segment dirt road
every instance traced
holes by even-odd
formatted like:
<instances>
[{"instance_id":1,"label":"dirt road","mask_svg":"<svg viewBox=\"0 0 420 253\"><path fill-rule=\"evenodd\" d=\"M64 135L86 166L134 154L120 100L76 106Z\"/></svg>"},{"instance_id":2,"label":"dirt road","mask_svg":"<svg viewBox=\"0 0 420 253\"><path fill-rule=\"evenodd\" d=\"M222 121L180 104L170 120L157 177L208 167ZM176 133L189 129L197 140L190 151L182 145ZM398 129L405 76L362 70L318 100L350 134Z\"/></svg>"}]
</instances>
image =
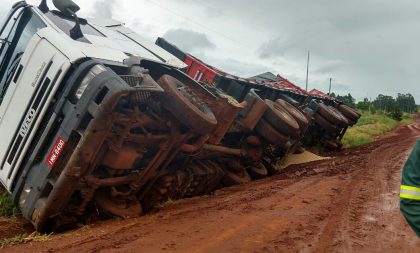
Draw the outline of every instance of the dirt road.
<instances>
[{"instance_id":1,"label":"dirt road","mask_svg":"<svg viewBox=\"0 0 420 253\"><path fill-rule=\"evenodd\" d=\"M411 125L400 128L380 138L372 144L350 151L344 151L335 158L291 167L283 174L248 184L220 190L213 195L170 203L151 214L135 219L103 222L63 234L51 236L51 240L14 246L3 249L2 252L172 252L420 252L420 241L410 229L399 212L399 186L402 166L415 141L420 135L419 125Z\"/></svg>"}]
</instances>

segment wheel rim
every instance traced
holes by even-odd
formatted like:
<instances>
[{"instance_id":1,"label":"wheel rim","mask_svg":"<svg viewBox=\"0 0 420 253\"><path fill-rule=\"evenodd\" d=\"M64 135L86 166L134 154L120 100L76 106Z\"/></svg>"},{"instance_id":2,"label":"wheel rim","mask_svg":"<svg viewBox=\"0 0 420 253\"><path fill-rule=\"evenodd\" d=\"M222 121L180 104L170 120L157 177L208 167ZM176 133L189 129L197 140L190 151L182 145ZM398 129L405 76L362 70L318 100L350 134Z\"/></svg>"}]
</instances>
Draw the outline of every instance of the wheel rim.
<instances>
[{"instance_id":1,"label":"wheel rim","mask_svg":"<svg viewBox=\"0 0 420 253\"><path fill-rule=\"evenodd\" d=\"M298 138L300 135L300 127L296 120L280 105L270 100L265 99L265 103L270 108L264 113L263 118L269 122L277 131L287 136L294 138Z\"/></svg>"},{"instance_id":2,"label":"wheel rim","mask_svg":"<svg viewBox=\"0 0 420 253\"><path fill-rule=\"evenodd\" d=\"M163 75L157 80L158 84L166 91L160 95L162 106L168 111L181 123L193 131L200 134L206 134L214 130L217 124L215 116L211 110L189 87L170 75Z\"/></svg>"}]
</instances>

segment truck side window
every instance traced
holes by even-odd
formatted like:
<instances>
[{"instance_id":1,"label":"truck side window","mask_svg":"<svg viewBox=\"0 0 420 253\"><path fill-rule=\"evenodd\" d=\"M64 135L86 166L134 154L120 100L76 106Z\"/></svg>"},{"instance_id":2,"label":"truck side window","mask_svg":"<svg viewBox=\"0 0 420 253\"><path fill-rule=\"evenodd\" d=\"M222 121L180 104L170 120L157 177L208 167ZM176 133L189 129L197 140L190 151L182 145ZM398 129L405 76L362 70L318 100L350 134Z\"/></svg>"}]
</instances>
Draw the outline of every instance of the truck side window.
<instances>
[{"instance_id":1,"label":"truck side window","mask_svg":"<svg viewBox=\"0 0 420 253\"><path fill-rule=\"evenodd\" d=\"M0 34L1 48L0 47L0 55L3 55L3 53L1 53L2 52L4 51L8 44L8 42L7 40L12 29L15 24L20 17L22 13L22 8L17 10L13 13L11 15L8 19L6 19Z\"/></svg>"},{"instance_id":2,"label":"truck side window","mask_svg":"<svg viewBox=\"0 0 420 253\"><path fill-rule=\"evenodd\" d=\"M0 106L12 79L13 75L30 40L39 29L46 27L39 17L37 17L28 7L22 11L16 14L9 20L1 34L0 38L3 39L3 44L0 53Z\"/></svg>"}]
</instances>

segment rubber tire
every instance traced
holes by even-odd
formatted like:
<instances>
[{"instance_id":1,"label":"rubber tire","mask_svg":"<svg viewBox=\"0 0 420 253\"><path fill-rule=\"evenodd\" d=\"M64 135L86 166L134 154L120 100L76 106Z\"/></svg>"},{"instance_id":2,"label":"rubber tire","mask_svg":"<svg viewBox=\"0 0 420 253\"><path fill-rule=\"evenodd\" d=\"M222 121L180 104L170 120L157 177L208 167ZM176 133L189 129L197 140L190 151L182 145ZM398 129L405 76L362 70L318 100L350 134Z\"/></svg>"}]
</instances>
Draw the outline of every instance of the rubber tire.
<instances>
[{"instance_id":1,"label":"rubber tire","mask_svg":"<svg viewBox=\"0 0 420 253\"><path fill-rule=\"evenodd\" d=\"M225 174L222 180L223 185L227 186L231 186L240 184L247 183L251 181L251 178L245 169L241 169L240 171L236 171L225 169Z\"/></svg>"},{"instance_id":2,"label":"rubber tire","mask_svg":"<svg viewBox=\"0 0 420 253\"><path fill-rule=\"evenodd\" d=\"M171 76L165 74L158 79L157 83L163 88L165 92L161 96L161 98L164 103L162 103L163 107L171 113L181 123L189 128L194 132L201 134L206 134L214 130L217 124L215 116L209 107L203 104L201 111L197 106L191 102L191 100L182 94L178 89L179 86L185 86L182 82Z\"/></svg>"},{"instance_id":3,"label":"rubber tire","mask_svg":"<svg viewBox=\"0 0 420 253\"><path fill-rule=\"evenodd\" d=\"M336 115L341 117L342 121L342 122L341 126L345 127L349 125L350 124L348 119L336 108L332 106L328 106L328 108L336 114Z\"/></svg>"},{"instance_id":4,"label":"rubber tire","mask_svg":"<svg viewBox=\"0 0 420 253\"><path fill-rule=\"evenodd\" d=\"M318 113L316 113L315 116L315 122L321 127L327 131L332 132L337 132L338 128L333 124L323 117L323 116Z\"/></svg>"},{"instance_id":5,"label":"rubber tire","mask_svg":"<svg viewBox=\"0 0 420 253\"><path fill-rule=\"evenodd\" d=\"M189 167L190 171L191 171L193 176L193 180L190 184L190 189L194 190L187 195L187 196L191 197L199 195L204 191L207 186L207 182L202 180L207 177L207 170L205 166L204 167L202 163L192 163ZM193 186L193 183L199 183L195 186ZM198 178L198 181L195 180Z\"/></svg>"},{"instance_id":6,"label":"rubber tire","mask_svg":"<svg viewBox=\"0 0 420 253\"><path fill-rule=\"evenodd\" d=\"M333 107L320 103L318 106L318 113L321 115L330 122L337 125L342 126L346 126L348 125L348 121L338 110Z\"/></svg>"},{"instance_id":7,"label":"rubber tire","mask_svg":"<svg viewBox=\"0 0 420 253\"><path fill-rule=\"evenodd\" d=\"M309 125L310 122L308 120L301 110L300 110L291 104L286 101L282 99L277 99L276 102L277 103L281 105L291 116L293 116L297 123L299 124L301 133L304 133Z\"/></svg>"},{"instance_id":8,"label":"rubber tire","mask_svg":"<svg viewBox=\"0 0 420 253\"><path fill-rule=\"evenodd\" d=\"M282 147L285 147L287 143L290 139L279 132L265 120L261 119L258 123L255 129L262 137L271 143Z\"/></svg>"},{"instance_id":9,"label":"rubber tire","mask_svg":"<svg viewBox=\"0 0 420 253\"><path fill-rule=\"evenodd\" d=\"M287 102L292 105L297 107L297 105L298 107L300 103L291 97L287 95L281 94L280 93L280 98L278 99L281 99Z\"/></svg>"},{"instance_id":10,"label":"rubber tire","mask_svg":"<svg viewBox=\"0 0 420 253\"><path fill-rule=\"evenodd\" d=\"M142 215L142 207L140 203L133 200L138 205L128 207L127 209L123 208L117 204L114 205L110 204L111 202L109 190L108 188L101 188L95 192L95 198L94 196L95 203L101 215L106 216L112 217L133 218L137 217ZM118 201L118 199L115 200ZM103 207L106 206L108 207Z\"/></svg>"},{"instance_id":11,"label":"rubber tire","mask_svg":"<svg viewBox=\"0 0 420 253\"><path fill-rule=\"evenodd\" d=\"M346 105L343 104L338 106L338 110L346 117L351 121L353 122L357 122L360 117L355 111L355 110Z\"/></svg>"},{"instance_id":12,"label":"rubber tire","mask_svg":"<svg viewBox=\"0 0 420 253\"><path fill-rule=\"evenodd\" d=\"M299 138L300 134L300 130L299 125L293 117L284 109L279 105L271 100L265 99L265 102L269 107L264 114L263 117L268 122L279 132L294 139Z\"/></svg>"},{"instance_id":13,"label":"rubber tire","mask_svg":"<svg viewBox=\"0 0 420 253\"><path fill-rule=\"evenodd\" d=\"M247 171L251 178L252 179L260 179L265 177L268 176L268 171L266 167L261 163L257 164L259 165L254 165L247 167Z\"/></svg>"}]
</instances>

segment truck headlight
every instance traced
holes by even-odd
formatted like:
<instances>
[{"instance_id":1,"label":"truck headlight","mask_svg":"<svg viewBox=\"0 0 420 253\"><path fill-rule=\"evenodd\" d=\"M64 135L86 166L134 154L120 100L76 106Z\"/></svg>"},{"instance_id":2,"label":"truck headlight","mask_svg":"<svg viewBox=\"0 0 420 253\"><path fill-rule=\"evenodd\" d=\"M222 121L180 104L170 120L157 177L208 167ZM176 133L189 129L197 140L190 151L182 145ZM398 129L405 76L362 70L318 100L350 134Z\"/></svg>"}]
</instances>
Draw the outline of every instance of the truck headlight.
<instances>
[{"instance_id":1,"label":"truck headlight","mask_svg":"<svg viewBox=\"0 0 420 253\"><path fill-rule=\"evenodd\" d=\"M26 202L26 199L31 191L31 189L26 183L23 188L19 197L19 206L22 210Z\"/></svg>"},{"instance_id":2,"label":"truck headlight","mask_svg":"<svg viewBox=\"0 0 420 253\"><path fill-rule=\"evenodd\" d=\"M80 99L90 82L94 79L93 78L101 73L106 71L106 69L104 66L100 65L96 65L92 67L86 75L80 84L75 94L75 96L79 99Z\"/></svg>"}]
</instances>

